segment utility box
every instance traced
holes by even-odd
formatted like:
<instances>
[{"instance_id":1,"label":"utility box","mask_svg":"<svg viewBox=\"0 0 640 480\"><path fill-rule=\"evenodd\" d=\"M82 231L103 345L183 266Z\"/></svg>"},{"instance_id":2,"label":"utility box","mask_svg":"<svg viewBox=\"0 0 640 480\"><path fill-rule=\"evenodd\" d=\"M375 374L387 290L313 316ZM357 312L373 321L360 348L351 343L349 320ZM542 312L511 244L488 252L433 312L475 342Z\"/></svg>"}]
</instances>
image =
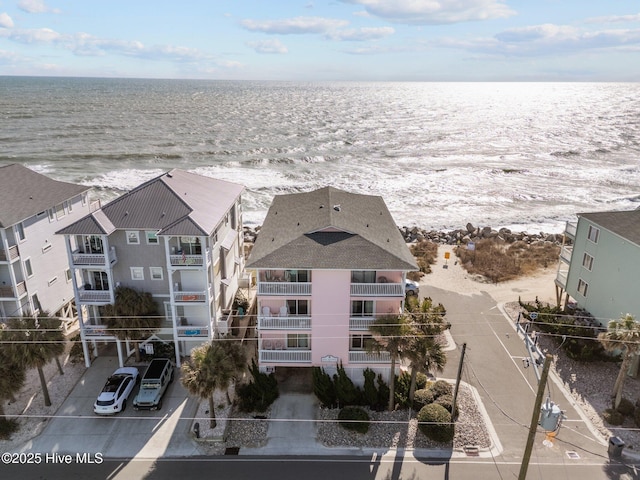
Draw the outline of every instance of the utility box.
<instances>
[{"instance_id":1,"label":"utility box","mask_svg":"<svg viewBox=\"0 0 640 480\"><path fill-rule=\"evenodd\" d=\"M614 436L609 438L608 454L610 458L619 458L622 456L622 452L624 448L625 444L623 440L616 436Z\"/></svg>"},{"instance_id":2,"label":"utility box","mask_svg":"<svg viewBox=\"0 0 640 480\"><path fill-rule=\"evenodd\" d=\"M548 399L547 400L541 409L540 418L538 423L544 430L549 432L556 431L559 427L560 422L563 417L563 413L560 408Z\"/></svg>"}]
</instances>

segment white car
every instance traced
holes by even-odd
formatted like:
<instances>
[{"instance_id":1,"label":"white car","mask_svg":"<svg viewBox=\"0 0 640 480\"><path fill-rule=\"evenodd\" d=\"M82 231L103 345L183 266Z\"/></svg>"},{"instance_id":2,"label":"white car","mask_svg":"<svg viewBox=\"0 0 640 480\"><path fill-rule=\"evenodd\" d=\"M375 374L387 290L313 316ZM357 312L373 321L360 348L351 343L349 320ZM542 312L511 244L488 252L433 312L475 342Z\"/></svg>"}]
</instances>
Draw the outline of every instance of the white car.
<instances>
[{"instance_id":1,"label":"white car","mask_svg":"<svg viewBox=\"0 0 640 480\"><path fill-rule=\"evenodd\" d=\"M94 405L94 413L104 415L114 414L125 410L126 406L126 401L139 379L139 372L137 368L133 367L124 367L116 370L107 380Z\"/></svg>"},{"instance_id":2,"label":"white car","mask_svg":"<svg viewBox=\"0 0 640 480\"><path fill-rule=\"evenodd\" d=\"M419 293L419 283L411 280L407 280L406 279L405 290L406 295L413 295L417 296Z\"/></svg>"}]
</instances>

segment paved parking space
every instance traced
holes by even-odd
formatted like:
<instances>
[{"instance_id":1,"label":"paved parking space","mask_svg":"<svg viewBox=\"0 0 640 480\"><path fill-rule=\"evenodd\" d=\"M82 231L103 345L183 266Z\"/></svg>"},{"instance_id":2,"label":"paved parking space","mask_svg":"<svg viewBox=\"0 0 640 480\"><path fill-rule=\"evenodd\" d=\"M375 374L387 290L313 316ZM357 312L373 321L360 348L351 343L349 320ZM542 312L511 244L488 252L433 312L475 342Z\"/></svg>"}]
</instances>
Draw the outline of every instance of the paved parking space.
<instances>
[{"instance_id":1,"label":"paved parking space","mask_svg":"<svg viewBox=\"0 0 640 480\"><path fill-rule=\"evenodd\" d=\"M196 454L197 450L190 436L189 429L197 408L197 402L189 397L177 378L168 388L163 399L163 408L158 411L135 411L132 406L133 399L139 389L137 385L129 398L125 412L110 416L99 416L93 413L93 405L107 378L118 366L117 358L105 356L97 358L85 373L57 412L56 417L52 418L42 434L23 445L18 451L48 453L52 452L67 453L100 453L105 457L128 458L156 458L166 456L179 456Z\"/></svg>"}]
</instances>

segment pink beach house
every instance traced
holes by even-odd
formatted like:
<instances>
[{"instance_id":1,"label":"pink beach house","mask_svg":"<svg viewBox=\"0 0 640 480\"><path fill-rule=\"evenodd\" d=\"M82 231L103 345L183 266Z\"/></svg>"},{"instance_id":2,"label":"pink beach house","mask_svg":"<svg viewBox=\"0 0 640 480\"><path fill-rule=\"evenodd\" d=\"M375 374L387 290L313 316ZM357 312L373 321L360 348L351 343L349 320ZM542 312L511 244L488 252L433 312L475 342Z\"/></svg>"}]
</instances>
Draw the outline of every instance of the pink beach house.
<instances>
[{"instance_id":1,"label":"pink beach house","mask_svg":"<svg viewBox=\"0 0 640 480\"><path fill-rule=\"evenodd\" d=\"M355 382L366 367L382 373L391 367L388 355L367 353L367 345L371 338L368 328L377 316L402 312L405 295L406 272L419 269L381 196L354 194L331 187L326 187L311 192L275 196L246 265L257 273L259 367L265 372L284 367L301 367L322 366L330 374L340 361Z\"/></svg>"}]
</instances>

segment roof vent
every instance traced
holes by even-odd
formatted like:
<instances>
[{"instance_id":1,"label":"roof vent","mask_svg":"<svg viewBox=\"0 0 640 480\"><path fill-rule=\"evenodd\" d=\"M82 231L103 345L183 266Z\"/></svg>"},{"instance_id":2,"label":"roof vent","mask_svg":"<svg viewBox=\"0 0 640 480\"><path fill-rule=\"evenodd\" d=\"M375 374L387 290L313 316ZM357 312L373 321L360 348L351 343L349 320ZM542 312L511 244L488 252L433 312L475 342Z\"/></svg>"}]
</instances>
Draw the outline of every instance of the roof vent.
<instances>
[{"instance_id":1,"label":"roof vent","mask_svg":"<svg viewBox=\"0 0 640 480\"><path fill-rule=\"evenodd\" d=\"M324 205L322 204L318 207L321 209L325 208L324 207Z\"/></svg>"},{"instance_id":2,"label":"roof vent","mask_svg":"<svg viewBox=\"0 0 640 480\"><path fill-rule=\"evenodd\" d=\"M125 216L129 215L129 212L127 211L126 210L124 214Z\"/></svg>"},{"instance_id":3,"label":"roof vent","mask_svg":"<svg viewBox=\"0 0 640 480\"><path fill-rule=\"evenodd\" d=\"M168 171L166 175L168 178L172 178L172 174L169 172Z\"/></svg>"},{"instance_id":4,"label":"roof vent","mask_svg":"<svg viewBox=\"0 0 640 480\"><path fill-rule=\"evenodd\" d=\"M341 205L339 204L337 204L333 206L333 208L334 210L339 212L340 210L341 212Z\"/></svg>"}]
</instances>

